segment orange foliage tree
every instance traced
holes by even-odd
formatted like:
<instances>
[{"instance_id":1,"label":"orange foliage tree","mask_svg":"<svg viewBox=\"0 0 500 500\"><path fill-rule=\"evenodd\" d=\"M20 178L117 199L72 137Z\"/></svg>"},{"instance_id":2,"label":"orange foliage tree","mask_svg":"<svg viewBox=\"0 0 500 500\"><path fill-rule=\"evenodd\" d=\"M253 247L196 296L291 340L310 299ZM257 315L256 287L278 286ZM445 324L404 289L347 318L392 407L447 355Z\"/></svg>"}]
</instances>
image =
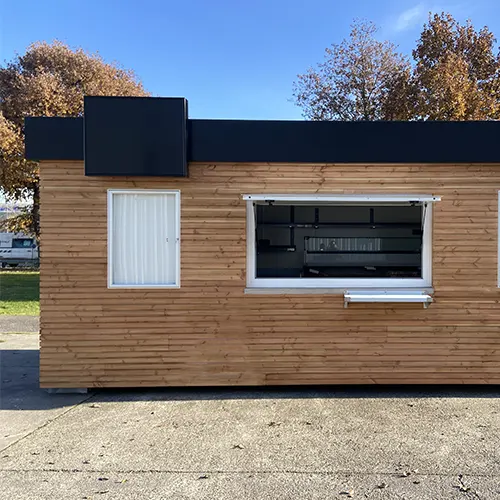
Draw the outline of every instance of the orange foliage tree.
<instances>
[{"instance_id":1,"label":"orange foliage tree","mask_svg":"<svg viewBox=\"0 0 500 500\"><path fill-rule=\"evenodd\" d=\"M24 157L24 117L29 116L80 116L83 112L83 95L136 96L149 96L133 72L119 68L118 65L106 63L98 54L90 54L81 49L73 50L61 42L47 43L43 42L31 45L24 55L16 57L0 69L0 186L7 199L14 200L27 198L33 201L28 211L7 221L7 230L22 230L39 236L39 187L38 166L36 162L26 161Z\"/></svg>"},{"instance_id":2,"label":"orange foliage tree","mask_svg":"<svg viewBox=\"0 0 500 500\"><path fill-rule=\"evenodd\" d=\"M469 20L463 26L449 14L431 15L428 22L424 27L413 53L414 64L413 71L402 75L394 81L385 104L384 112L386 119L443 120L459 121L468 120L495 120L500 118L500 59L495 47L495 39L493 34L486 26L477 31Z\"/></svg>"},{"instance_id":3,"label":"orange foliage tree","mask_svg":"<svg viewBox=\"0 0 500 500\"><path fill-rule=\"evenodd\" d=\"M294 85L294 98L297 105L301 107L306 118L317 120L493 120L500 119L500 60L494 35L487 27L477 30L469 20L462 25L448 13L430 15L412 52L413 60L410 64L405 57L398 53L395 46L389 42L382 42L375 39L376 29L372 23L355 23L349 39L326 50L326 59L322 64L299 76Z\"/></svg>"}]
</instances>

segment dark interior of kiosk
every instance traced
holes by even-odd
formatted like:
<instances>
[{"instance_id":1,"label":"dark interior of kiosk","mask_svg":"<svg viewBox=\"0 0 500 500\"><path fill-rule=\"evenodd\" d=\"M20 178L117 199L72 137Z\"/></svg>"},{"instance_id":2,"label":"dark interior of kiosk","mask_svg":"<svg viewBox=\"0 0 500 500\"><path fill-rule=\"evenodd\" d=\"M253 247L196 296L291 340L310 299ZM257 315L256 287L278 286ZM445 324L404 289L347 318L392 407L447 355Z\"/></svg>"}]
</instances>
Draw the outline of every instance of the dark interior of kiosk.
<instances>
[{"instance_id":1,"label":"dark interior of kiosk","mask_svg":"<svg viewBox=\"0 0 500 500\"><path fill-rule=\"evenodd\" d=\"M307 204L263 202L254 205L256 221L257 278L418 278L422 276L422 246L424 206L417 202L385 204Z\"/></svg>"}]
</instances>

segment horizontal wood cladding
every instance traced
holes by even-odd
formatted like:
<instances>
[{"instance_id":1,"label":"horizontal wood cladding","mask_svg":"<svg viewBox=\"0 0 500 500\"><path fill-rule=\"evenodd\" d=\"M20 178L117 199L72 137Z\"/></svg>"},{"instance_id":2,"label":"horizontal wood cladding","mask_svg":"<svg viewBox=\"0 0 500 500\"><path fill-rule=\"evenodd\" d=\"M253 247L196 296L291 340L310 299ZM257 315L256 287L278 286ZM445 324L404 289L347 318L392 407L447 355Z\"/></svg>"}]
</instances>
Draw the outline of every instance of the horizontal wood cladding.
<instances>
[{"instance_id":1,"label":"horizontal wood cladding","mask_svg":"<svg viewBox=\"0 0 500 500\"><path fill-rule=\"evenodd\" d=\"M43 162L41 166L41 386L46 387L116 387L213 385L347 384L500 383L500 294L497 283L499 165L346 165L190 164L190 178L84 177L83 162ZM418 304L352 304L344 310L342 294L246 295L246 213L242 193L338 193L431 194L441 196L433 211L433 280L435 302L427 310ZM149 290L107 289L107 188L181 189L181 288Z\"/></svg>"}]
</instances>

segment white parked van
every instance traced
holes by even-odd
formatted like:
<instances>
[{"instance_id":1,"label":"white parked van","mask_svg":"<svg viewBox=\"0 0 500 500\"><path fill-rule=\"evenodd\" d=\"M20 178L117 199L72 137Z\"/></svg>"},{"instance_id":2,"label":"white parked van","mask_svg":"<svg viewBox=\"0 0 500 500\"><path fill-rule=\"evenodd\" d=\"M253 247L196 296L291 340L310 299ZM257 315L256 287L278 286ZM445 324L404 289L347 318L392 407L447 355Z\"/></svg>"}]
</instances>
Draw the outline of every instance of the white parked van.
<instances>
[{"instance_id":1,"label":"white parked van","mask_svg":"<svg viewBox=\"0 0 500 500\"><path fill-rule=\"evenodd\" d=\"M38 246L34 238L21 233L0 233L0 266L5 267L9 265L14 267L20 265L37 265L39 257Z\"/></svg>"}]
</instances>

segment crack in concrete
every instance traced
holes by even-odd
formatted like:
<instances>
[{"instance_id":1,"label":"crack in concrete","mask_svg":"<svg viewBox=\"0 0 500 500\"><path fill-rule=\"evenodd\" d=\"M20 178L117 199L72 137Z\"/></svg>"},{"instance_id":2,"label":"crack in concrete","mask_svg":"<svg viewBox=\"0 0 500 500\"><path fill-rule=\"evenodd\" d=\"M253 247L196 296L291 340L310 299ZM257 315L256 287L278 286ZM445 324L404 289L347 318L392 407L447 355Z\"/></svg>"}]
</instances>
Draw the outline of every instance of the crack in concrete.
<instances>
[{"instance_id":1,"label":"crack in concrete","mask_svg":"<svg viewBox=\"0 0 500 500\"><path fill-rule=\"evenodd\" d=\"M338 471L316 471L294 470L239 470L235 471L227 470L211 470L205 469L193 470L155 469L139 470L88 469L44 468L22 469L4 469L0 468L0 472L17 472L22 473L37 472L60 473L76 473L99 474L146 474L153 473L176 474L253 474L257 475L280 474L290 474L305 475L309 474L320 475L353 475L370 477L373 476L382 476L393 477L403 479L415 477L442 477L453 478L457 477L466 478L500 478L500 474L483 474L477 473L467 474L427 473L413 473L406 477L401 477L400 473L396 472L375 472L353 471L340 470Z\"/></svg>"}]
</instances>

